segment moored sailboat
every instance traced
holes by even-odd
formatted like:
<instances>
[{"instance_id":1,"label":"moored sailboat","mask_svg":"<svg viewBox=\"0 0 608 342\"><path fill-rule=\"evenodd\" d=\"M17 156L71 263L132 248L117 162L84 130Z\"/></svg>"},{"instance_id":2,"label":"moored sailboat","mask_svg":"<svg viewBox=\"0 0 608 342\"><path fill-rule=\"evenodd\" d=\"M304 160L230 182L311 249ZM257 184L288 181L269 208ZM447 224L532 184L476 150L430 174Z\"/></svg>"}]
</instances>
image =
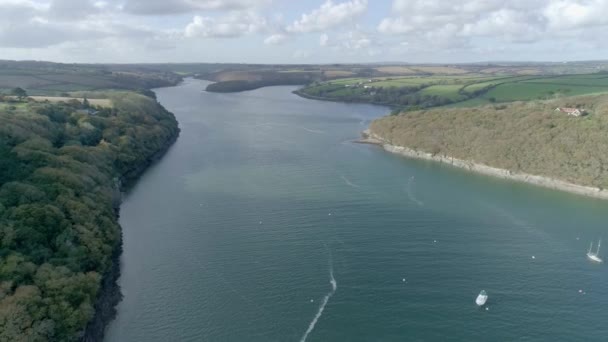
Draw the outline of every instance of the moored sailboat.
<instances>
[{"instance_id":1,"label":"moored sailboat","mask_svg":"<svg viewBox=\"0 0 608 342\"><path fill-rule=\"evenodd\" d=\"M599 257L599 253L601 244L601 238L598 242L598 244L596 252L592 252L593 244L593 242L590 243L590 246L587 254L587 258L594 262L601 263L604 261Z\"/></svg>"}]
</instances>

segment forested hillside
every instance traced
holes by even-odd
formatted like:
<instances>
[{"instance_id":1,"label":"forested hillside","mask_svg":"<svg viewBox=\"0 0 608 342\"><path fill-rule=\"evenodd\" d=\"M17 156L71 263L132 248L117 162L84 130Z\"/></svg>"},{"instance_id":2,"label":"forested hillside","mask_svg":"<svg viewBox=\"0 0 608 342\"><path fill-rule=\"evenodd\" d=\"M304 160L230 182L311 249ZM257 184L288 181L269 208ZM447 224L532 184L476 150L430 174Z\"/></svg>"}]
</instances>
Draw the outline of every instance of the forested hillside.
<instances>
[{"instance_id":1,"label":"forested hillside","mask_svg":"<svg viewBox=\"0 0 608 342\"><path fill-rule=\"evenodd\" d=\"M65 93L77 91L84 91L118 89L135 91L148 95L153 95L148 89L174 85L182 80L181 76L169 71L158 70L142 65L120 65L70 64L30 61L0 61L0 93L6 93L14 87L25 88L30 95L59 96L66 96Z\"/></svg>"},{"instance_id":2,"label":"forested hillside","mask_svg":"<svg viewBox=\"0 0 608 342\"><path fill-rule=\"evenodd\" d=\"M370 127L371 132L394 145L406 147L440 156L446 156L470 161L515 172L549 177L576 184L608 189L608 103L608 95L596 95L565 98L559 100L520 102L471 108L439 108L423 111L404 112L399 115L388 116L374 121ZM573 117L554 109L558 107L576 107L585 111L587 115L580 117Z\"/></svg>"},{"instance_id":3,"label":"forested hillside","mask_svg":"<svg viewBox=\"0 0 608 342\"><path fill-rule=\"evenodd\" d=\"M172 143L179 132L175 118L152 98L132 93L114 93L112 97L112 107L84 110L79 102L52 104L31 102L0 106L0 341L71 341L80 339L87 324L93 317L95 305L104 275L112 268L112 256L120 245L121 237L116 211L119 203L119 186L126 176L135 174Z\"/></svg>"}]
</instances>

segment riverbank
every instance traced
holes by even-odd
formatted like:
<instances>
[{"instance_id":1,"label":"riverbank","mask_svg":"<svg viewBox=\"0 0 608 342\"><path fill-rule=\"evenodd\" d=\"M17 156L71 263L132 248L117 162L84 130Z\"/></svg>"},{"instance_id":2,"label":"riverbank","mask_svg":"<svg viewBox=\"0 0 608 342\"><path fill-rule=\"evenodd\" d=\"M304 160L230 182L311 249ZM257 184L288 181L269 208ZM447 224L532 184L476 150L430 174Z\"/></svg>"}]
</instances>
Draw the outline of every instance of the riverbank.
<instances>
[{"instance_id":1,"label":"riverbank","mask_svg":"<svg viewBox=\"0 0 608 342\"><path fill-rule=\"evenodd\" d=\"M407 147L394 145L389 141L368 129L362 133L363 137L356 142L382 146L386 151L406 157L433 161L443 163L477 173L514 181L523 182L534 185L557 190L564 191L584 196L602 199L608 199L608 190L603 190L598 188L580 185L563 181L558 179L525 173L513 172L509 170L497 168L483 164L468 160L459 159L443 155L436 155L426 152L412 149Z\"/></svg>"},{"instance_id":2,"label":"riverbank","mask_svg":"<svg viewBox=\"0 0 608 342\"><path fill-rule=\"evenodd\" d=\"M342 103L348 103L369 104L374 105L385 106L391 108L396 107L392 104L383 102L370 101L363 99L342 99L326 97L310 95L301 90L304 88L293 91L292 93L299 96L303 98L314 100L333 102Z\"/></svg>"},{"instance_id":3,"label":"riverbank","mask_svg":"<svg viewBox=\"0 0 608 342\"><path fill-rule=\"evenodd\" d=\"M106 328L111 321L115 319L117 313L116 307L123 297L118 281L121 273L120 264L120 259L123 251L122 226L120 226L120 236L118 244L116 245L112 254L112 264L108 272L103 275L101 286L95 305L95 313L93 319L88 323L83 335L81 341L86 342L94 342L103 341ZM116 186L116 190L118 199L115 203L116 222L120 215L121 193L128 191L136 182L143 173L151 166L162 158L176 141L179 136L179 128L165 143L162 148L148 158L136 167L123 174Z\"/></svg>"}]
</instances>

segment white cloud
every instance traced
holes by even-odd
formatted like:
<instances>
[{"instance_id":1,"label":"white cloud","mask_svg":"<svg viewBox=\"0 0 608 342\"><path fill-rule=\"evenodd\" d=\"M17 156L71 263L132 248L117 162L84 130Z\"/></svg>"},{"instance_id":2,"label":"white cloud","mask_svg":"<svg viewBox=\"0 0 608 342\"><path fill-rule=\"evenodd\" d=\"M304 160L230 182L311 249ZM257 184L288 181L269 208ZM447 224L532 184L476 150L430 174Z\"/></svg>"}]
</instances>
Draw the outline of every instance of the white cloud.
<instances>
[{"instance_id":1,"label":"white cloud","mask_svg":"<svg viewBox=\"0 0 608 342\"><path fill-rule=\"evenodd\" d=\"M383 60L431 61L439 59L460 61L497 58L504 59L540 58L553 59L601 59L608 53L602 32L608 32L608 0L391 0L390 11L370 26L362 17L373 10L372 18L386 9L386 3L364 0L315 0L316 4L304 13L292 11L311 2L300 1L298 7L290 0L0 0L0 58L26 58L80 61L139 61L192 61L280 62L284 55L278 46L298 37L300 50L292 56L312 62L373 61L367 57L381 54ZM251 49L246 56L232 53L243 46L253 46L262 41L266 44L264 49ZM192 44L194 38L214 38ZM225 41L220 38L238 38Z\"/></svg>"},{"instance_id":2,"label":"white cloud","mask_svg":"<svg viewBox=\"0 0 608 342\"><path fill-rule=\"evenodd\" d=\"M371 47L373 43L372 39L362 32L358 31L350 31L344 35L341 40L343 49L352 50L356 50L365 49Z\"/></svg>"},{"instance_id":3,"label":"white cloud","mask_svg":"<svg viewBox=\"0 0 608 342\"><path fill-rule=\"evenodd\" d=\"M0 47L25 48L44 48L69 42L80 42L104 39L110 37L140 37L148 32L134 26L127 26L115 20L113 16L101 16L98 9L91 2L84 0L79 1L73 0L55 0L48 2L36 2L25 0L21 1L13 0L0 0Z\"/></svg>"},{"instance_id":4,"label":"white cloud","mask_svg":"<svg viewBox=\"0 0 608 342\"><path fill-rule=\"evenodd\" d=\"M93 2L86 0L77 1L73 0L53 0L50 4L48 11L49 16L64 20L81 20L89 16L96 14L100 12L100 8L96 6Z\"/></svg>"},{"instance_id":5,"label":"white cloud","mask_svg":"<svg viewBox=\"0 0 608 342\"><path fill-rule=\"evenodd\" d=\"M315 32L321 31L347 23L364 14L367 9L367 0L353 0L336 4L328 0L318 8L307 14L303 14L299 20L297 20L287 27L288 32L300 33Z\"/></svg>"},{"instance_id":6,"label":"white cloud","mask_svg":"<svg viewBox=\"0 0 608 342\"><path fill-rule=\"evenodd\" d=\"M128 0L119 2L121 7L125 12L141 15L166 15L190 12L204 10L243 10L256 8L269 4L272 0Z\"/></svg>"},{"instance_id":7,"label":"white cloud","mask_svg":"<svg viewBox=\"0 0 608 342\"><path fill-rule=\"evenodd\" d=\"M195 16L192 22L187 25L184 32L185 36L189 38L203 37L204 38L232 38L254 33L258 33L267 29L267 20L252 12L233 12L228 15L221 17L209 17Z\"/></svg>"},{"instance_id":8,"label":"white cloud","mask_svg":"<svg viewBox=\"0 0 608 342\"><path fill-rule=\"evenodd\" d=\"M608 24L608 1L604 0L591 0L585 1L563 0L561 1L553 1L544 9L543 14L548 21L548 26L553 29L573 29Z\"/></svg>"},{"instance_id":9,"label":"white cloud","mask_svg":"<svg viewBox=\"0 0 608 342\"><path fill-rule=\"evenodd\" d=\"M542 23L536 22L535 18L523 13L507 9L502 9L491 13L486 17L472 23L467 23L462 26L460 34L464 36L478 36L503 37L506 41L517 42L528 42L538 40L542 35Z\"/></svg>"},{"instance_id":10,"label":"white cloud","mask_svg":"<svg viewBox=\"0 0 608 342\"><path fill-rule=\"evenodd\" d=\"M284 43L287 39L287 36L283 34L274 34L268 37L264 40L264 44L269 45L280 45Z\"/></svg>"},{"instance_id":11,"label":"white cloud","mask_svg":"<svg viewBox=\"0 0 608 342\"><path fill-rule=\"evenodd\" d=\"M493 44L516 43L531 43L554 40L559 37L564 38L573 34L568 31L578 30L575 35L579 37L587 37L581 32L590 30L595 26L608 25L608 0L463 0L450 2L439 0L393 0L392 15L381 20L377 27L377 31L386 35L393 35L405 38L414 45L424 48L432 47L469 48L476 40L486 38L494 39Z\"/></svg>"},{"instance_id":12,"label":"white cloud","mask_svg":"<svg viewBox=\"0 0 608 342\"><path fill-rule=\"evenodd\" d=\"M321 34L319 38L319 42L320 46L327 46L329 41L329 37L328 34L324 33L322 34Z\"/></svg>"},{"instance_id":13,"label":"white cloud","mask_svg":"<svg viewBox=\"0 0 608 342\"><path fill-rule=\"evenodd\" d=\"M329 49L343 58L345 56L361 56L365 55L370 56L375 56L381 54L384 49L378 38L371 35L365 32L358 26L356 29L349 31L336 34L336 38L330 39L328 34L322 34L319 39L320 45Z\"/></svg>"}]
</instances>

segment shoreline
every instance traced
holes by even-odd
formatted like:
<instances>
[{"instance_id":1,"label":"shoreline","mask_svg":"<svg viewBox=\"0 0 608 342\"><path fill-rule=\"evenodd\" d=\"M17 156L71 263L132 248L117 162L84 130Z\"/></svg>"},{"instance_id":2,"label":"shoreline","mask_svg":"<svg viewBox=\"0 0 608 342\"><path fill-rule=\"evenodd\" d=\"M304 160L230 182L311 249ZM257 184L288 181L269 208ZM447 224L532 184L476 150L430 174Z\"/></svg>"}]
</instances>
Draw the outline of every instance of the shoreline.
<instances>
[{"instance_id":1,"label":"shoreline","mask_svg":"<svg viewBox=\"0 0 608 342\"><path fill-rule=\"evenodd\" d=\"M123 300L123 295L118 283L121 273L121 258L123 250L122 227L119 222L120 234L120 238L112 253L112 264L108 272L102 275L102 279L101 286L94 307L94 316L88 323L85 328L82 336L79 340L85 342L90 342L103 341L107 327L116 317L118 304ZM151 155L141 164L123 174L117 182L115 192L116 201L114 211L118 222L120 215L120 208L122 204L122 194L130 190L141 176L153 165L163 157L179 138L180 131L179 127L174 135L169 138L161 148Z\"/></svg>"},{"instance_id":2,"label":"shoreline","mask_svg":"<svg viewBox=\"0 0 608 342\"><path fill-rule=\"evenodd\" d=\"M332 102L340 103L355 104L367 104L380 106L384 106L389 108L395 108L395 106L389 103L385 103L370 101L363 101L352 100L348 101L341 99L334 99L326 97L315 96L309 95L301 91L302 87L292 92L294 94L303 98L313 100Z\"/></svg>"},{"instance_id":3,"label":"shoreline","mask_svg":"<svg viewBox=\"0 0 608 342\"><path fill-rule=\"evenodd\" d=\"M472 161L460 159L442 155L437 155L401 146L393 145L388 141L368 129L362 132L362 138L356 141L357 143L377 145L381 146L385 151L403 156L409 158L433 161L446 164L472 172L508 180L526 183L550 189L562 191L593 198L604 199L608 199L608 190L604 190L592 187L580 185L548 177L523 173L515 172L490 166Z\"/></svg>"}]
</instances>

